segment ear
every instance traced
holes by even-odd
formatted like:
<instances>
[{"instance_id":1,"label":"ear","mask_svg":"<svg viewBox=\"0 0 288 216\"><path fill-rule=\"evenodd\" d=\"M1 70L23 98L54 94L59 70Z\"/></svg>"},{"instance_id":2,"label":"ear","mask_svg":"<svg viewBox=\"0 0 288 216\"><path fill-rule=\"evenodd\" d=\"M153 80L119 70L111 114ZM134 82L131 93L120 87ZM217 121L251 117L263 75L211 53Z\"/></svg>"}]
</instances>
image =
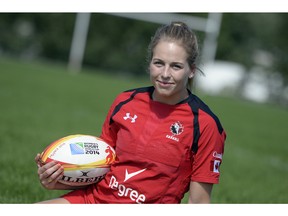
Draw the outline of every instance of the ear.
<instances>
[{"instance_id":1,"label":"ear","mask_svg":"<svg viewBox=\"0 0 288 216\"><path fill-rule=\"evenodd\" d=\"M190 78L188 79L192 79L193 78L195 74L196 68L195 64L194 64L190 66L190 72L188 77Z\"/></svg>"},{"instance_id":2,"label":"ear","mask_svg":"<svg viewBox=\"0 0 288 216\"><path fill-rule=\"evenodd\" d=\"M195 73L193 72L192 71L189 75L189 79L192 79L194 77Z\"/></svg>"}]
</instances>

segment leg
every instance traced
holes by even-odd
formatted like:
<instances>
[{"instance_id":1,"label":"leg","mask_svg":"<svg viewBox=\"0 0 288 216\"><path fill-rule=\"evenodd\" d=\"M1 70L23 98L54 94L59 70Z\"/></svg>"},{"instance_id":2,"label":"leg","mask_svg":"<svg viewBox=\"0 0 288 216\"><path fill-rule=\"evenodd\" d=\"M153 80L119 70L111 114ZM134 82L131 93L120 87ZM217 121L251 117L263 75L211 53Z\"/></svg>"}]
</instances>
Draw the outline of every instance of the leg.
<instances>
[{"instance_id":1,"label":"leg","mask_svg":"<svg viewBox=\"0 0 288 216\"><path fill-rule=\"evenodd\" d=\"M54 199L43 201L36 203L37 204L69 204L71 203L67 200L63 198L57 198L55 199Z\"/></svg>"}]
</instances>

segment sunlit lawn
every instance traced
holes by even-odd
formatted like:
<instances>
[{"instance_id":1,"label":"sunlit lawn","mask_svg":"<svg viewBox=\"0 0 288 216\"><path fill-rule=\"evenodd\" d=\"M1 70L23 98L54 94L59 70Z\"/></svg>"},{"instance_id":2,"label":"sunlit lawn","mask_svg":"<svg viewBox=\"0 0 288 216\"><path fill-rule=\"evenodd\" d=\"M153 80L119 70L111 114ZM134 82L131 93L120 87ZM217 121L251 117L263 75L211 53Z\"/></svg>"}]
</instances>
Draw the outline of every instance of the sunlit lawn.
<instances>
[{"instance_id":1,"label":"sunlit lawn","mask_svg":"<svg viewBox=\"0 0 288 216\"><path fill-rule=\"evenodd\" d=\"M0 179L0 203L31 203L46 199L54 198L64 192L43 190L38 181L34 159L35 154L43 150L45 146L54 140L66 135L80 133L98 135L109 107L117 94L124 90L149 84L147 79L128 78L125 76L106 74L102 71L85 70L77 75L70 75L64 66L45 63L33 63L16 61L5 59L0 59L0 162L1 166ZM202 94L200 96L220 118L228 136L221 171L220 184L214 186L212 197L212 203L288 203L287 193L288 189L288 147L287 143L288 133L288 112L283 108L271 105L261 105L230 98L206 96ZM186 202L186 196L182 203Z\"/></svg>"}]
</instances>

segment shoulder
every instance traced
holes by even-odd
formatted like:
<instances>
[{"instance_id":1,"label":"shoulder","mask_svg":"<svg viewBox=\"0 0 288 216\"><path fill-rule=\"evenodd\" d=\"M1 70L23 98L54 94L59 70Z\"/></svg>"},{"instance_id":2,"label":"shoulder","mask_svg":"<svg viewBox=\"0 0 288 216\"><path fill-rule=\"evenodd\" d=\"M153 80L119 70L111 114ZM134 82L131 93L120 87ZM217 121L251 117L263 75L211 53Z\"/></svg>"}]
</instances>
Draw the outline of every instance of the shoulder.
<instances>
[{"instance_id":1,"label":"shoulder","mask_svg":"<svg viewBox=\"0 0 288 216\"><path fill-rule=\"evenodd\" d=\"M122 93L130 93L134 94L141 93L152 93L154 91L154 87L153 86L149 86L147 87L143 87L131 89L125 91Z\"/></svg>"},{"instance_id":2,"label":"shoulder","mask_svg":"<svg viewBox=\"0 0 288 216\"><path fill-rule=\"evenodd\" d=\"M118 94L114 100L114 101L110 109L115 109L117 110L125 104L126 104L134 100L137 94L137 98L139 95L146 98L149 98L152 93L154 89L155 88L151 86L149 87L145 87L130 89L122 92Z\"/></svg>"},{"instance_id":3,"label":"shoulder","mask_svg":"<svg viewBox=\"0 0 288 216\"><path fill-rule=\"evenodd\" d=\"M194 95L193 94L193 99L190 103L190 106L194 115L194 128L196 128L196 132L193 133L196 134L196 138L195 145L193 142L193 152L197 152L198 148L204 151L204 149L218 149L219 153L223 151L224 143L226 139L226 133L218 117L212 111L207 104L204 103L201 99ZM205 147L210 146L209 148Z\"/></svg>"},{"instance_id":4,"label":"shoulder","mask_svg":"<svg viewBox=\"0 0 288 216\"><path fill-rule=\"evenodd\" d=\"M191 101L190 99L189 104L191 108L194 115L197 115L198 119L201 123L200 125L205 126L203 125L213 127L215 126L218 130L220 134L224 131L222 130L224 130L220 121L216 114L212 111L208 105L198 97L196 95L192 94L191 97Z\"/></svg>"},{"instance_id":5,"label":"shoulder","mask_svg":"<svg viewBox=\"0 0 288 216\"><path fill-rule=\"evenodd\" d=\"M117 95L114 101L109 110L110 121L110 125L113 122L112 117L122 109L124 105L128 105L133 106L133 104L131 105L130 101L135 101L136 94L137 95L138 95L142 93L146 99L150 97L149 95L152 95L150 94L151 90L153 93L153 88L155 87L143 87L141 88L137 88L124 91Z\"/></svg>"},{"instance_id":6,"label":"shoulder","mask_svg":"<svg viewBox=\"0 0 288 216\"><path fill-rule=\"evenodd\" d=\"M154 90L154 87L152 86L148 86L150 87L143 87L131 89L124 91L117 95L115 102L119 102L128 100L132 100L135 96L139 94L143 95L147 95L150 96Z\"/></svg>"}]
</instances>

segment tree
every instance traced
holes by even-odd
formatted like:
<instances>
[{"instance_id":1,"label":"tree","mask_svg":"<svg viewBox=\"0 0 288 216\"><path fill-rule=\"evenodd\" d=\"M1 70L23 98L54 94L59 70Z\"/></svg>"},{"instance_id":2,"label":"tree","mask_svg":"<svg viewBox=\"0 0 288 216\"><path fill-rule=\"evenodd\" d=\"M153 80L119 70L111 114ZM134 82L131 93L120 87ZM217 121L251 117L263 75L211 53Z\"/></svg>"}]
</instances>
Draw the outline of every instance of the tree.
<instances>
[{"instance_id":1,"label":"tree","mask_svg":"<svg viewBox=\"0 0 288 216\"><path fill-rule=\"evenodd\" d=\"M270 71L279 71L285 78L286 84L288 77L288 45L287 41L288 35L288 14L276 13L224 13L222 21L222 26L218 42L217 59L232 61L245 65L248 70L256 64L257 64L255 57L257 56L258 51L262 51L268 54L268 58L265 65L268 66Z\"/></svg>"}]
</instances>

